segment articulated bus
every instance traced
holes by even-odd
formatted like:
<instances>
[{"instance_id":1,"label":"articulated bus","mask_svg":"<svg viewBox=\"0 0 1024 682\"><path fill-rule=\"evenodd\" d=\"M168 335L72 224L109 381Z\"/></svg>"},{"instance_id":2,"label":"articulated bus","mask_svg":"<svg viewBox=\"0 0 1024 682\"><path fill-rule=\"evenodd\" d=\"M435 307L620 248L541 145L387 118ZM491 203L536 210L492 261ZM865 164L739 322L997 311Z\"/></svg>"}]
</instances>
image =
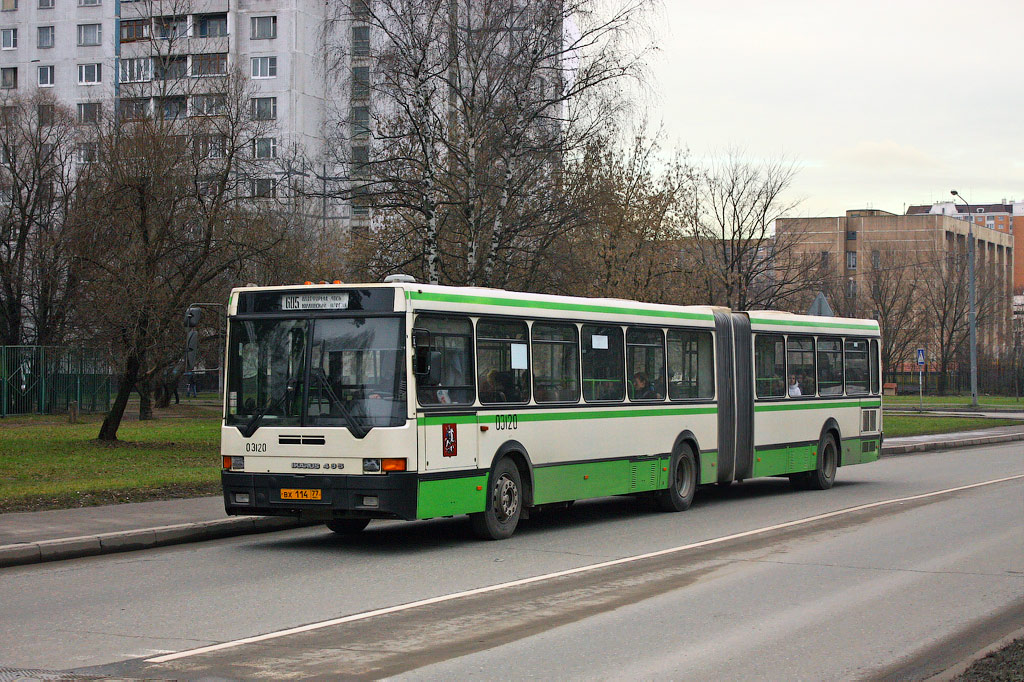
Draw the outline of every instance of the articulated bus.
<instances>
[{"instance_id":1,"label":"articulated bus","mask_svg":"<svg viewBox=\"0 0 1024 682\"><path fill-rule=\"evenodd\" d=\"M475 533L486 539L506 539L531 509L605 496L646 496L666 512L687 510L700 486L782 475L800 488L830 489L838 467L877 460L882 440L878 322L871 320L817 317L766 311L736 312L720 307L666 305L419 284L402 275L382 283L237 288L230 295L222 453L224 496L227 514L292 516L324 523L337 533L359 533L371 519L423 519L469 514Z\"/></svg>"}]
</instances>

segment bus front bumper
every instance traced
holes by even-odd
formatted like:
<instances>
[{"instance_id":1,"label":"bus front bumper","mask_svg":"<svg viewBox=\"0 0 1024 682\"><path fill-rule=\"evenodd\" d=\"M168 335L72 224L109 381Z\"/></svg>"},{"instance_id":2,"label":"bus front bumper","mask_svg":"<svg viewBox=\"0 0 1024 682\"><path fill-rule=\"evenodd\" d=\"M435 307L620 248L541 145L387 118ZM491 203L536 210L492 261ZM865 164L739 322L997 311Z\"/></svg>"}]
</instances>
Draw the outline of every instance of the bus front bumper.
<instances>
[{"instance_id":1,"label":"bus front bumper","mask_svg":"<svg viewBox=\"0 0 1024 682\"><path fill-rule=\"evenodd\" d=\"M416 519L417 487L417 474L413 472L395 472L379 475L302 475L234 472L221 471L225 508L228 515L288 516L311 520L328 520L338 518L390 518L412 520ZM318 490L320 499L282 499L282 491L307 491L298 494L305 496L315 496Z\"/></svg>"}]
</instances>

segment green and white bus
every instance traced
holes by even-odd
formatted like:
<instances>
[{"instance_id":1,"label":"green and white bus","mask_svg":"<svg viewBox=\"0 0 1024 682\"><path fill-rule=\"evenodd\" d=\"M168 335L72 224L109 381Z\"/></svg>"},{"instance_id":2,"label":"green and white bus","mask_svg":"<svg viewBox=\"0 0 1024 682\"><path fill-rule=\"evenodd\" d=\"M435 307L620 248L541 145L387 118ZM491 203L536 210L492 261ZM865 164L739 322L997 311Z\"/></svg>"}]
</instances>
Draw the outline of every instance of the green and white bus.
<instances>
[{"instance_id":1,"label":"green and white bus","mask_svg":"<svg viewBox=\"0 0 1024 682\"><path fill-rule=\"evenodd\" d=\"M382 283L238 288L230 295L222 453L224 498L228 515L285 515L323 522L337 533L359 532L372 519L424 519L469 514L476 534L492 539L508 538L531 509L610 495L646 496L667 512L688 509L699 486L786 475L797 487L830 489L838 467L877 460L882 440L878 322L871 320L815 317L765 311L735 312L721 307L666 305L420 284L400 275Z\"/></svg>"}]
</instances>

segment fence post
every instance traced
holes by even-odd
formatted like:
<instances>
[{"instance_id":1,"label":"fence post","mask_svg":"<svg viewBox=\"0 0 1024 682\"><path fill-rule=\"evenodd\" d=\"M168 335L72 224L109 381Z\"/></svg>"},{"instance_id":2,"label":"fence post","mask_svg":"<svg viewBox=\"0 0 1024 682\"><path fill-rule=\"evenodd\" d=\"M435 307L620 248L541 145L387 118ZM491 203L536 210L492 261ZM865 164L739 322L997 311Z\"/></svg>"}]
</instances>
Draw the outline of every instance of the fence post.
<instances>
[{"instance_id":1,"label":"fence post","mask_svg":"<svg viewBox=\"0 0 1024 682\"><path fill-rule=\"evenodd\" d=\"M0 347L0 417L7 417L8 388L7 363L7 346Z\"/></svg>"},{"instance_id":2,"label":"fence post","mask_svg":"<svg viewBox=\"0 0 1024 682\"><path fill-rule=\"evenodd\" d=\"M78 370L76 373L76 402L78 405L80 410L82 409L81 388L81 384L82 374L84 370L84 350L79 350L79 357Z\"/></svg>"},{"instance_id":3,"label":"fence post","mask_svg":"<svg viewBox=\"0 0 1024 682\"><path fill-rule=\"evenodd\" d=\"M46 379L45 356L45 348L41 346L38 349L39 386L38 411L39 414L45 414L45 401Z\"/></svg>"}]
</instances>

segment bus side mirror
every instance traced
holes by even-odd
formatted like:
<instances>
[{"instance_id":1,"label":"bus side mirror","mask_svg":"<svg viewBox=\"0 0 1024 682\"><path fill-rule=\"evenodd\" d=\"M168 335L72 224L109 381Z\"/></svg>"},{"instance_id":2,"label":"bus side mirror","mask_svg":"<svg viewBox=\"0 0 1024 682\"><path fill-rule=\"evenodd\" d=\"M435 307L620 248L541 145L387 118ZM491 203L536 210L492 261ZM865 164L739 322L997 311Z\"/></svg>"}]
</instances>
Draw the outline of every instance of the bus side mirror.
<instances>
[{"instance_id":1,"label":"bus side mirror","mask_svg":"<svg viewBox=\"0 0 1024 682\"><path fill-rule=\"evenodd\" d=\"M441 353L430 349L429 346L421 346L416 348L416 352L414 362L414 371L419 381L424 385L436 385L440 383Z\"/></svg>"}]
</instances>

